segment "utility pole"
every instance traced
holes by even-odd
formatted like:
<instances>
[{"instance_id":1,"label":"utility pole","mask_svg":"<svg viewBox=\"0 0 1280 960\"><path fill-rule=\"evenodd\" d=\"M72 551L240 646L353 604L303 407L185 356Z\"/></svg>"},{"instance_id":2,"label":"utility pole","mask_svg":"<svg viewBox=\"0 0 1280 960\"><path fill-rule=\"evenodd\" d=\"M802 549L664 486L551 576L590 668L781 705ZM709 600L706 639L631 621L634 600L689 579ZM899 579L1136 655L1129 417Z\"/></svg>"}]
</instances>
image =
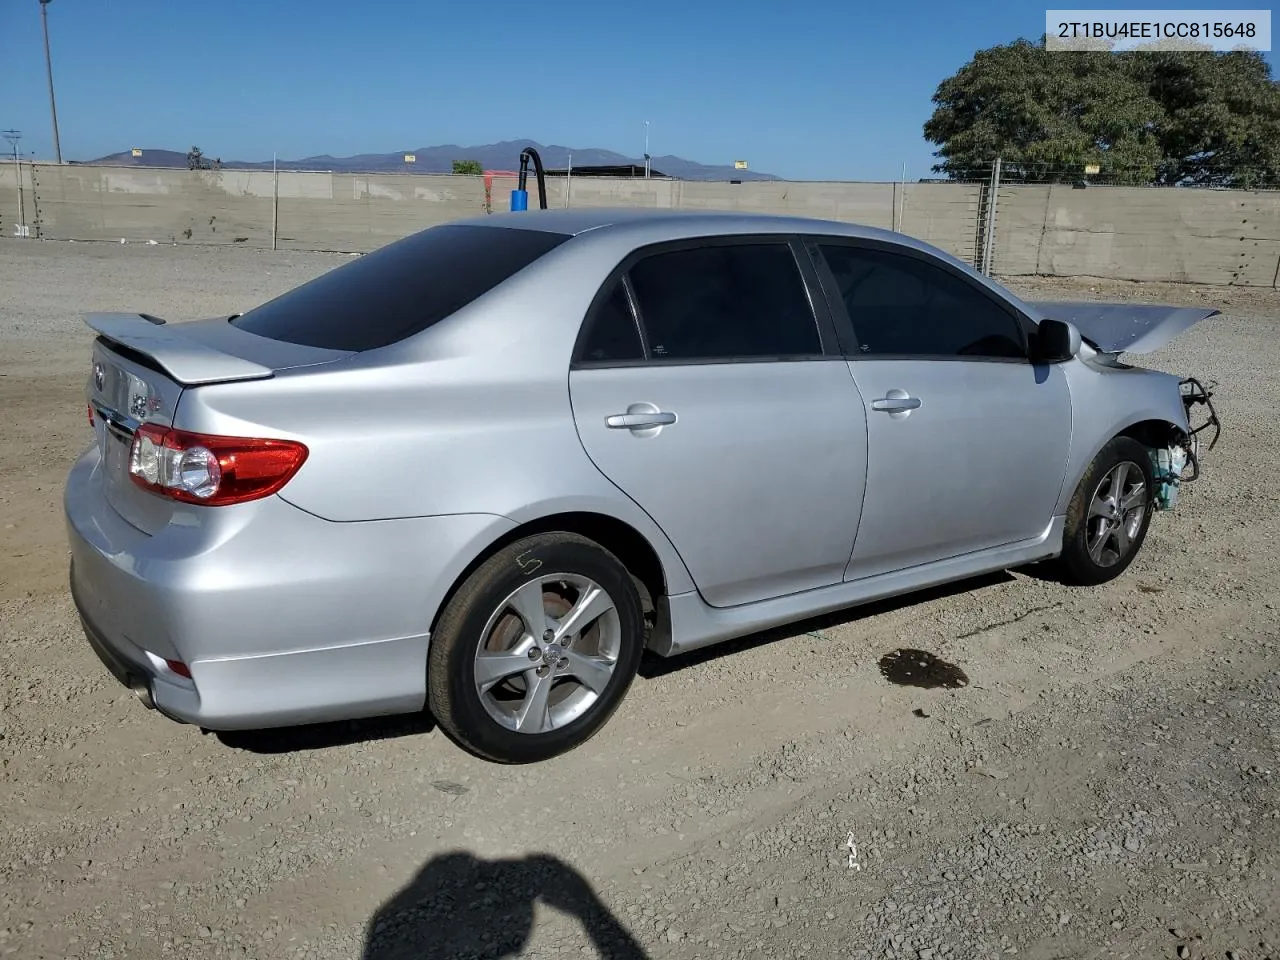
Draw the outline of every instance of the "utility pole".
<instances>
[{"instance_id":1,"label":"utility pole","mask_svg":"<svg viewBox=\"0 0 1280 960\"><path fill-rule=\"evenodd\" d=\"M47 14L48 5L52 0L39 0L41 7L48 82L50 100L55 158L56 162L60 165L62 161L60 149L60 142L56 109L49 40Z\"/></svg>"},{"instance_id":2,"label":"utility pole","mask_svg":"<svg viewBox=\"0 0 1280 960\"><path fill-rule=\"evenodd\" d=\"M645 133L645 146L644 150L645 172L645 179L650 179L651 159L649 149L649 133L650 121L644 121Z\"/></svg>"},{"instance_id":3,"label":"utility pole","mask_svg":"<svg viewBox=\"0 0 1280 960\"><path fill-rule=\"evenodd\" d=\"M278 203L279 199L278 178L277 152L273 150L273 207L272 230L272 250L277 250L278 218Z\"/></svg>"},{"instance_id":4,"label":"utility pole","mask_svg":"<svg viewBox=\"0 0 1280 960\"><path fill-rule=\"evenodd\" d=\"M14 165L19 201L19 218L16 227L15 236L22 237L29 235L25 219L25 204L22 172L17 143L22 138L22 133L15 129L8 129L0 132L13 148Z\"/></svg>"}]
</instances>

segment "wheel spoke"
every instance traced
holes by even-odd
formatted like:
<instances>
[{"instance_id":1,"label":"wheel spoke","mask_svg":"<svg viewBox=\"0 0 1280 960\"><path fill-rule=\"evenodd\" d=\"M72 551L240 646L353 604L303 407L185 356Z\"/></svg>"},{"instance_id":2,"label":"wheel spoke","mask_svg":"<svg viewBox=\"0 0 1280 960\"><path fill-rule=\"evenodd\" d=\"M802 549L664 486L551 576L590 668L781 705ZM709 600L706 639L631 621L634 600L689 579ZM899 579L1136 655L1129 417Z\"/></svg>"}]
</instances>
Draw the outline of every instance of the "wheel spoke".
<instances>
[{"instance_id":1,"label":"wheel spoke","mask_svg":"<svg viewBox=\"0 0 1280 960\"><path fill-rule=\"evenodd\" d=\"M540 639L545 631L553 625L545 610L542 580L534 580L523 586L510 598L509 605L523 622L527 633Z\"/></svg>"},{"instance_id":2,"label":"wheel spoke","mask_svg":"<svg viewBox=\"0 0 1280 960\"><path fill-rule=\"evenodd\" d=\"M569 612L555 625L555 635L554 642L561 642L564 638L580 632L601 616L614 608L614 604L608 593L594 584L583 592Z\"/></svg>"},{"instance_id":3,"label":"wheel spoke","mask_svg":"<svg viewBox=\"0 0 1280 960\"><path fill-rule=\"evenodd\" d=\"M1129 463L1126 461L1119 464L1113 469L1109 495L1109 499L1114 503L1118 505L1122 497L1125 484L1128 477L1129 467Z\"/></svg>"},{"instance_id":4,"label":"wheel spoke","mask_svg":"<svg viewBox=\"0 0 1280 960\"><path fill-rule=\"evenodd\" d=\"M476 657L475 666L475 682L480 692L484 693L503 680L528 669L530 665L528 653L535 645L533 637L526 634L515 647L508 651L496 652L481 651Z\"/></svg>"},{"instance_id":5,"label":"wheel spoke","mask_svg":"<svg viewBox=\"0 0 1280 960\"><path fill-rule=\"evenodd\" d=\"M1146 499L1145 481L1138 481L1133 487L1129 494L1123 497L1120 503L1120 511L1125 514L1136 507L1145 505Z\"/></svg>"},{"instance_id":6,"label":"wheel spoke","mask_svg":"<svg viewBox=\"0 0 1280 960\"><path fill-rule=\"evenodd\" d=\"M1109 517L1110 513L1107 500L1100 495L1096 495L1091 502L1088 514L1089 519L1097 517Z\"/></svg>"},{"instance_id":7,"label":"wheel spoke","mask_svg":"<svg viewBox=\"0 0 1280 960\"><path fill-rule=\"evenodd\" d=\"M1114 524L1113 533L1116 543L1117 559L1123 559L1129 549L1130 539L1126 521L1123 519Z\"/></svg>"},{"instance_id":8,"label":"wheel spoke","mask_svg":"<svg viewBox=\"0 0 1280 960\"><path fill-rule=\"evenodd\" d=\"M1108 519L1101 519L1098 532L1089 538L1088 553L1095 563L1101 564L1103 551L1107 542L1110 537L1112 524Z\"/></svg>"},{"instance_id":9,"label":"wheel spoke","mask_svg":"<svg viewBox=\"0 0 1280 960\"><path fill-rule=\"evenodd\" d=\"M537 733L550 729L551 725L548 707L549 703L549 696L553 682L552 676L539 677L534 669L530 669L525 672L527 692L514 716L516 729L523 733Z\"/></svg>"},{"instance_id":10,"label":"wheel spoke","mask_svg":"<svg viewBox=\"0 0 1280 960\"><path fill-rule=\"evenodd\" d=\"M613 673L614 662L599 657L591 656L572 650L567 650L563 652L568 661L566 672L577 679L598 695L603 693Z\"/></svg>"}]
</instances>

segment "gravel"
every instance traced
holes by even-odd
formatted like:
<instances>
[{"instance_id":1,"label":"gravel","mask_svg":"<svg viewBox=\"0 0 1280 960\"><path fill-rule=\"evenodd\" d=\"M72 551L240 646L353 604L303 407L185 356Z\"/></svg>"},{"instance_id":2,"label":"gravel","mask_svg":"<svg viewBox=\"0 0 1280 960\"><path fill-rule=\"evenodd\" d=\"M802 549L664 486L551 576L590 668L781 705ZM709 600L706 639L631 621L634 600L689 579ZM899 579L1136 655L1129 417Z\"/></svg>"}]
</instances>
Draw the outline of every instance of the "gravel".
<instances>
[{"instance_id":1,"label":"gravel","mask_svg":"<svg viewBox=\"0 0 1280 960\"><path fill-rule=\"evenodd\" d=\"M637 957L1096 958L1218 957L1280 960L1280 655L1277 464L1280 459L1280 295L1267 291L1053 280L1012 282L1022 294L1220 304L1226 311L1144 362L1217 380L1225 435L1173 513L1157 517L1142 554L1124 577L1099 589L1072 590L1025 569L831 616L672 661L651 661L607 729L577 752L534 767L497 767L466 756L420 717L218 737L149 714L104 671L81 638L66 590L66 554L58 501L68 463L88 439L81 402L88 339L75 315L89 309L143 309L175 320L244 309L343 261L346 257L248 250L23 242L0 240L0 398L7 413L0 482L0 956L43 958ZM967 687L929 690L891 685L876 667L887 652L919 648L964 669Z\"/></svg>"}]
</instances>

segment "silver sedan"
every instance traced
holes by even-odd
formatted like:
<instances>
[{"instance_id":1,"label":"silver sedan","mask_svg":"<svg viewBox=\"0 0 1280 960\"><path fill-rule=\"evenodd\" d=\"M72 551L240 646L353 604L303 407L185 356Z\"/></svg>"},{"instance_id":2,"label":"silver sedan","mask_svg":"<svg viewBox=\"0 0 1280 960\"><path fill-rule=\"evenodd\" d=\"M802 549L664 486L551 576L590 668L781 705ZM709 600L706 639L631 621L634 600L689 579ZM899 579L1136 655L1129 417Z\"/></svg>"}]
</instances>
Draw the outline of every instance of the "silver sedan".
<instances>
[{"instance_id":1,"label":"silver sedan","mask_svg":"<svg viewBox=\"0 0 1280 960\"><path fill-rule=\"evenodd\" d=\"M645 649L663 657L863 602L1052 557L1072 582L1095 585L1122 574L1140 548L1155 510L1168 509L1200 468L1192 409L1217 422L1200 383L1124 364L1119 355L1150 350L1214 311L1072 303L1029 304L949 255L899 234L842 223L753 216L598 210L499 215L430 229L384 247L240 315L173 324L145 314L96 314L87 406L96 440L70 471L64 499L72 554L71 587L90 643L116 676L167 717L213 729L267 727L429 709L449 736L479 755L502 762L537 761L581 744L601 728L627 692Z\"/></svg>"}]
</instances>

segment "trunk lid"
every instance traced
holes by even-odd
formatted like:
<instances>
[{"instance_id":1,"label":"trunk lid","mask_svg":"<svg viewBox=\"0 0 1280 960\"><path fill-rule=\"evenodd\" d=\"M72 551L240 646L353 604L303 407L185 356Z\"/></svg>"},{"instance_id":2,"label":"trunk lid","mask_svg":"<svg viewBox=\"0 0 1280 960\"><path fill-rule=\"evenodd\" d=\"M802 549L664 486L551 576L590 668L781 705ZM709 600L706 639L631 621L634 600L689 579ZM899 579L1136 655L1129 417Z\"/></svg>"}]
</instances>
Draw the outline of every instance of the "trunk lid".
<instances>
[{"instance_id":1,"label":"trunk lid","mask_svg":"<svg viewBox=\"0 0 1280 960\"><path fill-rule=\"evenodd\" d=\"M179 504L138 487L129 474L129 462L134 432L144 423L172 426L180 399L187 389L203 389L219 383L272 378L282 370L336 361L351 353L283 343L242 331L223 317L177 324L141 314L98 314L89 314L84 320L98 335L93 344L87 398L94 411L94 434L102 462L105 498L124 520L147 534L154 534L170 522Z\"/></svg>"}]
</instances>

